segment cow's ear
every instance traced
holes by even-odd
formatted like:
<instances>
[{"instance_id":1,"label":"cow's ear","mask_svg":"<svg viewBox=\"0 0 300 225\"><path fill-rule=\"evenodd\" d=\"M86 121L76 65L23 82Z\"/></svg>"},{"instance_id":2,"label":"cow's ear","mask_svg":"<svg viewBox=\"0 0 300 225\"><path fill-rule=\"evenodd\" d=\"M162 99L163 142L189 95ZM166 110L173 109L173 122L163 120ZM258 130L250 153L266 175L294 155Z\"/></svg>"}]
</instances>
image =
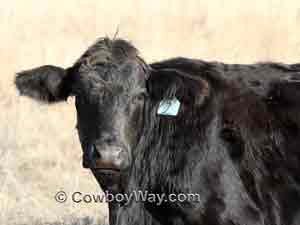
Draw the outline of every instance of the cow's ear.
<instances>
[{"instance_id":1,"label":"cow's ear","mask_svg":"<svg viewBox=\"0 0 300 225\"><path fill-rule=\"evenodd\" d=\"M24 71L17 73L15 80L15 84L21 95L27 96L32 98L36 100L48 103L52 103L64 100L66 100L70 94L72 83L72 78L71 74L68 69L64 69L59 67L49 65L45 65L40 67Z\"/></svg>"},{"instance_id":2,"label":"cow's ear","mask_svg":"<svg viewBox=\"0 0 300 225\"><path fill-rule=\"evenodd\" d=\"M164 98L173 97L177 97L180 101L189 105L201 106L206 98L210 95L210 86L208 81L198 76L193 75L177 69L167 68L163 68L165 69L152 70L149 77L147 81L147 90L149 95L156 100L160 100Z\"/></svg>"}]
</instances>

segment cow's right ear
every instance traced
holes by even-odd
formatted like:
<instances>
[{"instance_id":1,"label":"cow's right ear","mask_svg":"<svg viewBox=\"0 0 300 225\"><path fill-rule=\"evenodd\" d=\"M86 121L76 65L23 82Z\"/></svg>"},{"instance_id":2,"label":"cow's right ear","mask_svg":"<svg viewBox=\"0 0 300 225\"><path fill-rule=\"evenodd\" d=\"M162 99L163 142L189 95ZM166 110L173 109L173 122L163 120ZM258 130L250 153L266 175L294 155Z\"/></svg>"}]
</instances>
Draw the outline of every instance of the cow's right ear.
<instances>
[{"instance_id":1,"label":"cow's right ear","mask_svg":"<svg viewBox=\"0 0 300 225\"><path fill-rule=\"evenodd\" d=\"M72 83L72 75L69 71L69 69L64 69L59 67L48 65L28 70L17 73L15 80L15 84L21 95L27 96L39 101L50 103L66 100L69 95L70 95Z\"/></svg>"},{"instance_id":2,"label":"cow's right ear","mask_svg":"<svg viewBox=\"0 0 300 225\"><path fill-rule=\"evenodd\" d=\"M211 88L209 82L205 79L198 76L194 76L178 69L170 68L162 68L164 69L152 70L150 75L147 81L146 86L149 96L157 100L161 100L164 98L176 97L179 101L188 105L193 105L197 107L202 106L205 100L209 97L211 92Z\"/></svg>"}]
</instances>

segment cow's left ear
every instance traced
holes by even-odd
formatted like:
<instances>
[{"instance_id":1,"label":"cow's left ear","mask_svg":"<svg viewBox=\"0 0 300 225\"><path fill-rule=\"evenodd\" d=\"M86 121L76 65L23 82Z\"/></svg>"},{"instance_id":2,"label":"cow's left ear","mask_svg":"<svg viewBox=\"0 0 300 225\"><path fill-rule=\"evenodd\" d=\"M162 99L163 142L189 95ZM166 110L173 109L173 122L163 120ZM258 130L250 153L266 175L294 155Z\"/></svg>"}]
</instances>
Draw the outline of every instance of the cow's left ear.
<instances>
[{"instance_id":1,"label":"cow's left ear","mask_svg":"<svg viewBox=\"0 0 300 225\"><path fill-rule=\"evenodd\" d=\"M147 81L147 89L150 96L156 100L160 100L164 98L173 97L177 97L180 101L189 105L201 106L205 100L210 95L211 89L208 81L204 79L197 75L193 75L177 69L169 68L163 68L165 69L152 70L149 77Z\"/></svg>"},{"instance_id":2,"label":"cow's left ear","mask_svg":"<svg viewBox=\"0 0 300 225\"><path fill-rule=\"evenodd\" d=\"M49 65L45 65L40 67L29 70L24 71L17 73L15 80L15 84L21 95L27 96L32 98L35 100L44 102L48 103L52 103L64 100L70 95L72 83L72 78L71 74L68 69L64 69L59 67Z\"/></svg>"}]
</instances>

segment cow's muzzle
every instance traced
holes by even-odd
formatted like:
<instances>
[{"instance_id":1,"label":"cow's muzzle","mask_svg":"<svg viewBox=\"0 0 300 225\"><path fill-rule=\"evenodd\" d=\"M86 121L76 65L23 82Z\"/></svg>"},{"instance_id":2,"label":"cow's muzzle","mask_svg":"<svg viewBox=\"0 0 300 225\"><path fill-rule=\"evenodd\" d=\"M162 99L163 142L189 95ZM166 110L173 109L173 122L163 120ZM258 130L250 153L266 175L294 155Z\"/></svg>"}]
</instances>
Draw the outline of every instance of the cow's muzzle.
<instances>
[{"instance_id":1,"label":"cow's muzzle","mask_svg":"<svg viewBox=\"0 0 300 225\"><path fill-rule=\"evenodd\" d=\"M119 172L120 170L120 166L115 163L111 160L107 160L103 159L99 153L96 149L95 145L90 145L89 149L83 153L83 167L86 168L100 170L112 171Z\"/></svg>"}]
</instances>

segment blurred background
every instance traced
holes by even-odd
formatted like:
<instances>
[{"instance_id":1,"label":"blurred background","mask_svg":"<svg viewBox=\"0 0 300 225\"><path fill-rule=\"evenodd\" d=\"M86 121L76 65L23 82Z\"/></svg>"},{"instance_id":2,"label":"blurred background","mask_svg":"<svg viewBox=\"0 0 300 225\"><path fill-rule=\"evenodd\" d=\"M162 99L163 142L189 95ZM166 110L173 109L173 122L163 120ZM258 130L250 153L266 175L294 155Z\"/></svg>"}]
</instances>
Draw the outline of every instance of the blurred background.
<instances>
[{"instance_id":1,"label":"blurred background","mask_svg":"<svg viewBox=\"0 0 300 225\"><path fill-rule=\"evenodd\" d=\"M99 0L54 0L50 1L30 0L24 1L18 0L0 1L0 66L1 70L0 89L0 224L13 225L26 224L48 224L58 222L72 223L78 219L78 224L91 224L95 222L107 222L107 207L105 203L73 203L69 201L61 205L54 200L55 193L63 189L67 194L78 190L84 193L102 193L90 171L81 168L81 151L75 127L75 108L72 102L49 106L36 103L24 97L19 97L13 85L15 72L46 64L52 64L65 67L70 66L97 38L105 36L113 37L119 28L118 37L130 40L139 50L146 61L150 62L176 56L181 56L201 58L205 60L222 61L229 63L253 63L259 61L279 61L287 63L300 62L300 2L296 0L254 0L250 1L234 0L189 0L185 1L177 0L168 1L114 0L107 1Z\"/></svg>"}]
</instances>

